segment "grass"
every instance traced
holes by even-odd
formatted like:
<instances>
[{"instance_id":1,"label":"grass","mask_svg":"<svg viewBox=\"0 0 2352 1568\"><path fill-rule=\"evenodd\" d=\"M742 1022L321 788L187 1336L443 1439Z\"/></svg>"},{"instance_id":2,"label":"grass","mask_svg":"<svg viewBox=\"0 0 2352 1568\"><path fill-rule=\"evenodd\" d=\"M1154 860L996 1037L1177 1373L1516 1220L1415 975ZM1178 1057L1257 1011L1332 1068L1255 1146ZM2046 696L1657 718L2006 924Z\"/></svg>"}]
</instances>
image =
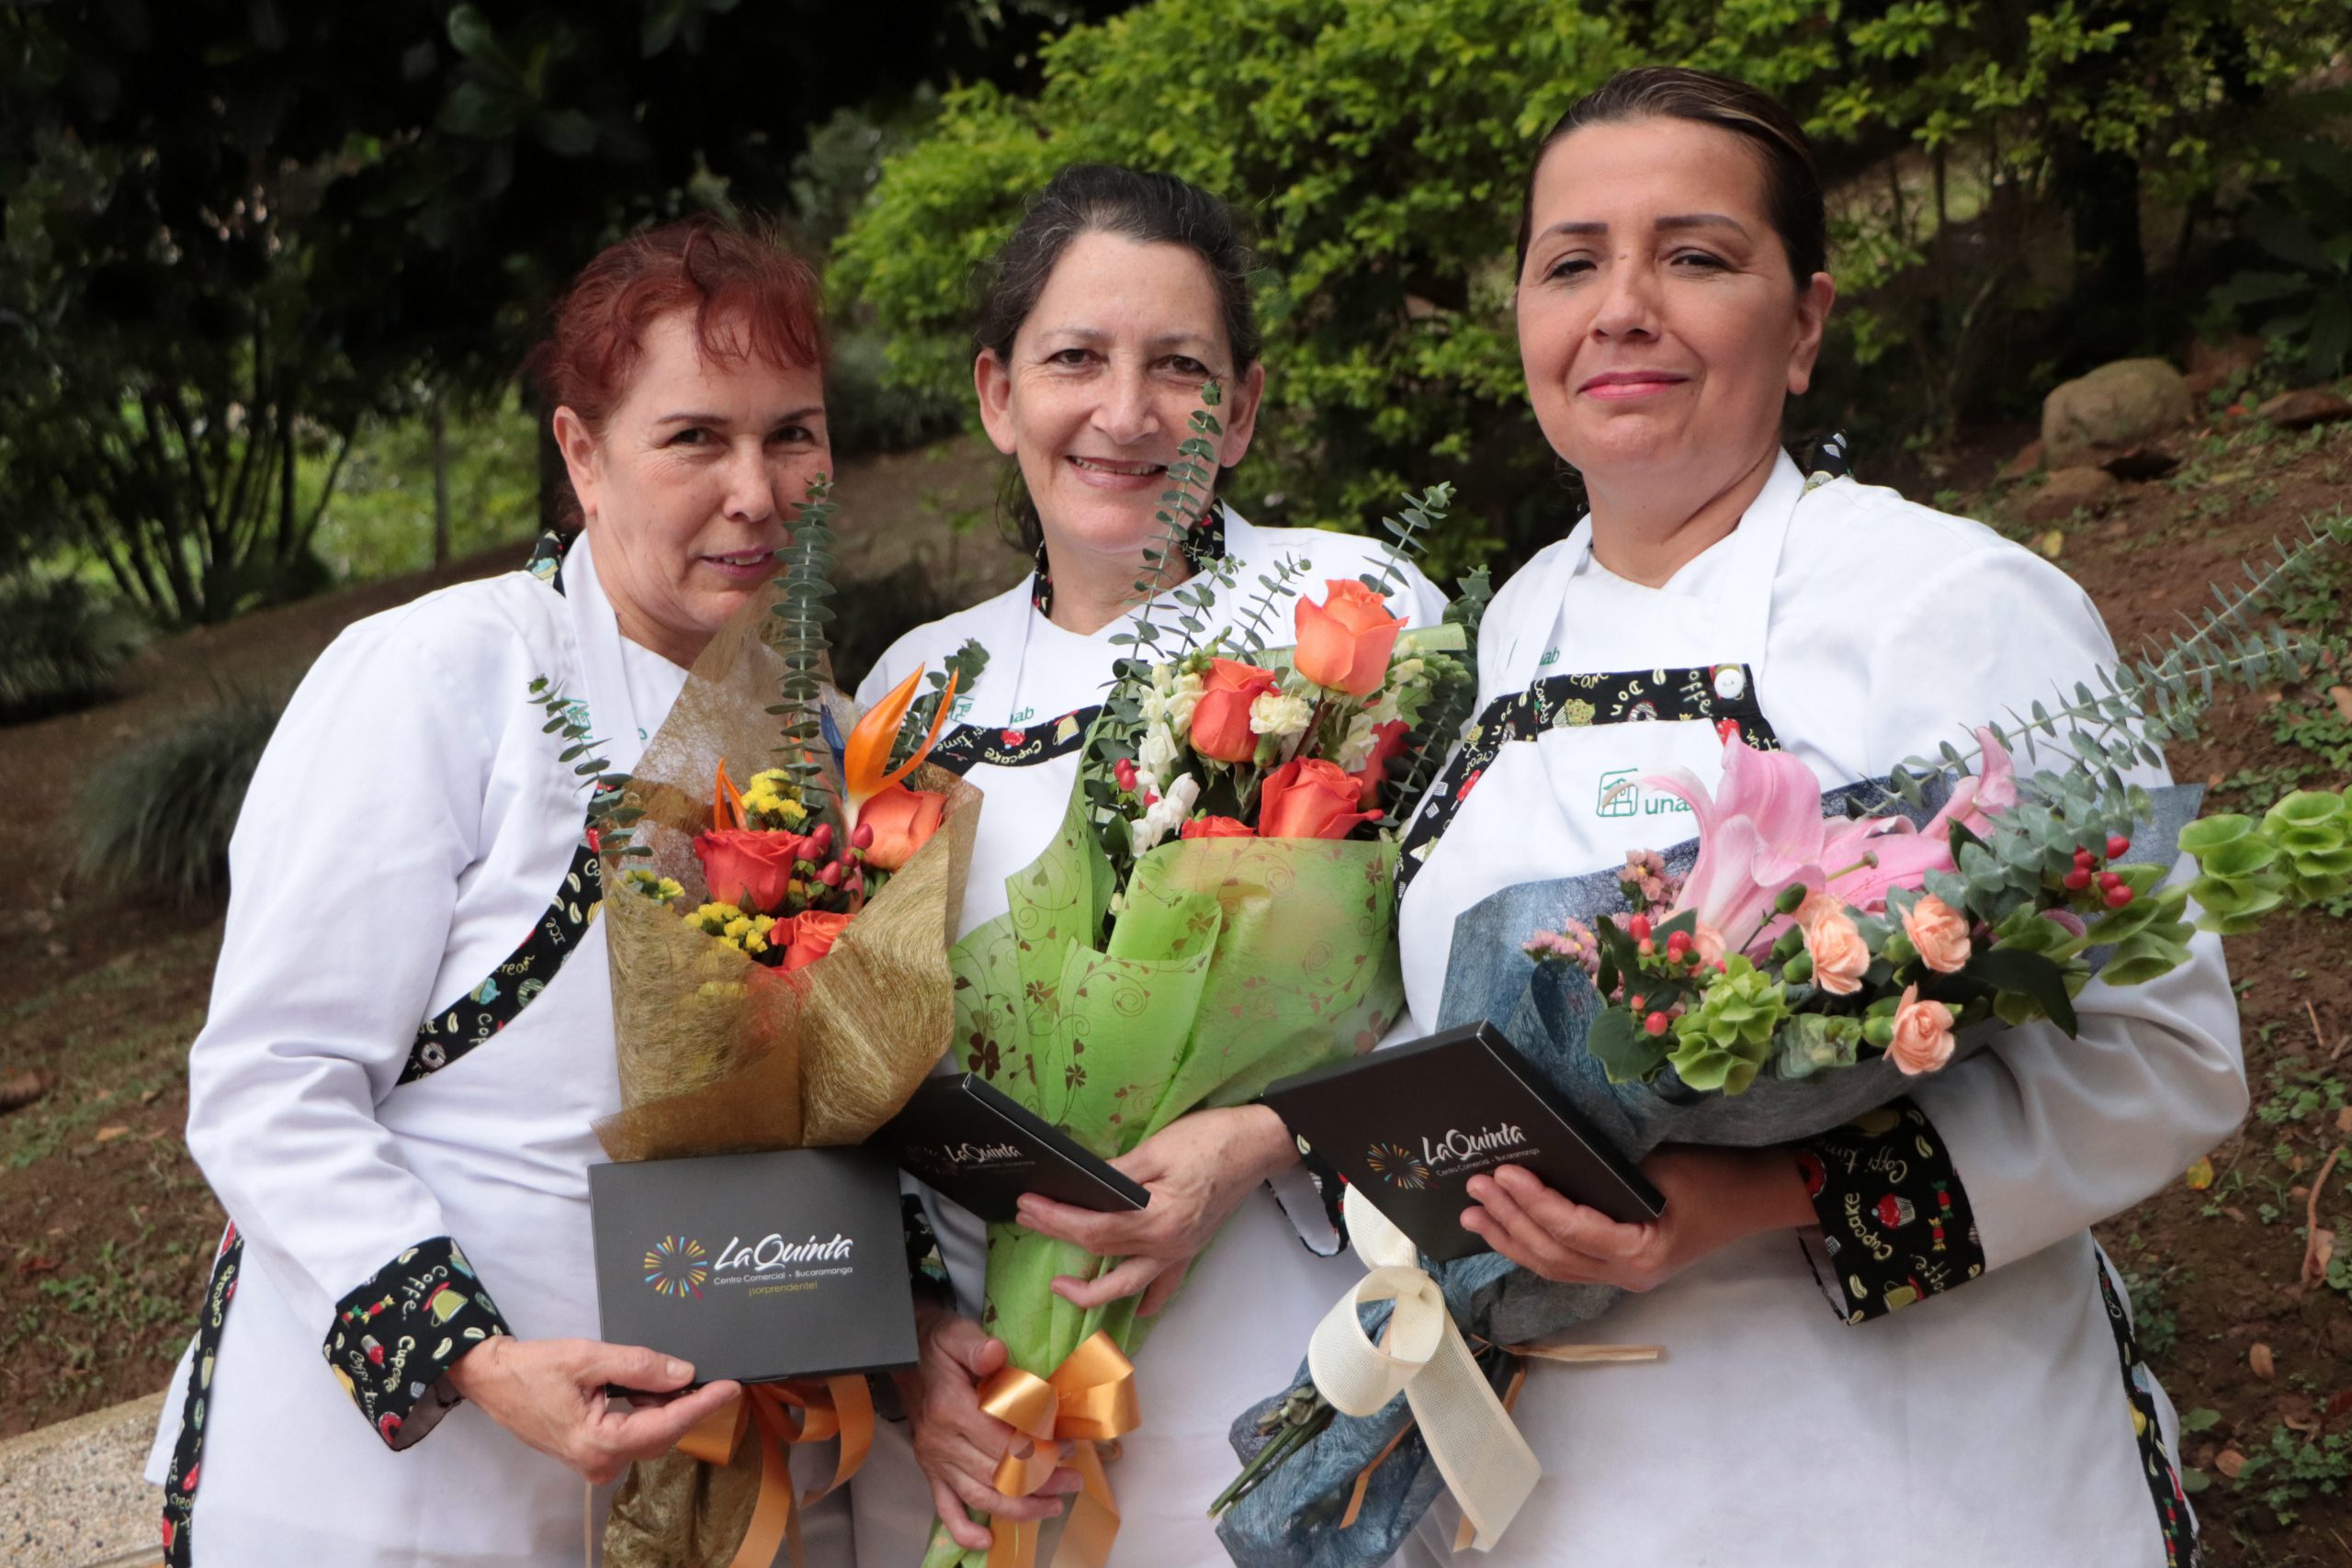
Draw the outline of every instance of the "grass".
<instances>
[{"instance_id":1,"label":"grass","mask_svg":"<svg viewBox=\"0 0 2352 1568\"><path fill-rule=\"evenodd\" d=\"M278 706L249 695L229 694L212 709L199 711L175 729L142 739L89 778L79 807L82 831L76 871L103 887L155 891L186 902L214 890L225 882L228 844L250 779L277 719Z\"/></svg>"},{"instance_id":2,"label":"grass","mask_svg":"<svg viewBox=\"0 0 2352 1568\"><path fill-rule=\"evenodd\" d=\"M19 578L0 582L0 723L35 718L87 705L112 694L117 669L145 640L145 627L132 615L110 604L74 578Z\"/></svg>"}]
</instances>

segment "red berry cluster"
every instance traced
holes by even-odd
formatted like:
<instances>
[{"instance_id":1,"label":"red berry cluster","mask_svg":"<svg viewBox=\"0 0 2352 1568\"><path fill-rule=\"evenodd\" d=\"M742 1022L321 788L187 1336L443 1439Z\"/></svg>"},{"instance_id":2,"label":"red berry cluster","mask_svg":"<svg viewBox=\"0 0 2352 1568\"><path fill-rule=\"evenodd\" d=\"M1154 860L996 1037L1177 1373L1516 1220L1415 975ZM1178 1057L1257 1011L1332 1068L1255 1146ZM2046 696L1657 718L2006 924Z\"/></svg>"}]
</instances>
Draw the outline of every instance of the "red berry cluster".
<instances>
[{"instance_id":1,"label":"red berry cluster","mask_svg":"<svg viewBox=\"0 0 2352 1568\"><path fill-rule=\"evenodd\" d=\"M2104 863L2120 858L2131 850L2131 840L2121 835L2112 835L2106 840L2104 860L2090 847L2079 847L2075 852L2073 868L2061 879L2067 891L2086 900L2094 900L2109 908L2122 908L2132 902L2135 895L2118 872L2103 868Z\"/></svg>"},{"instance_id":2,"label":"red berry cluster","mask_svg":"<svg viewBox=\"0 0 2352 1568\"><path fill-rule=\"evenodd\" d=\"M1680 994L1684 987L1696 985L1695 973L1702 966L1702 958L1687 931L1678 931L1668 933L1662 953L1655 938L1653 922L1647 915L1636 913L1624 921L1625 931L1634 941L1645 973L1662 979L1676 995L1662 998L1655 1008L1649 996L1632 992L1629 975L1611 999L1623 1000L1651 1037L1662 1037L1687 1009L1687 999ZM1719 970L1724 966L1719 960L1714 967Z\"/></svg>"}]
</instances>

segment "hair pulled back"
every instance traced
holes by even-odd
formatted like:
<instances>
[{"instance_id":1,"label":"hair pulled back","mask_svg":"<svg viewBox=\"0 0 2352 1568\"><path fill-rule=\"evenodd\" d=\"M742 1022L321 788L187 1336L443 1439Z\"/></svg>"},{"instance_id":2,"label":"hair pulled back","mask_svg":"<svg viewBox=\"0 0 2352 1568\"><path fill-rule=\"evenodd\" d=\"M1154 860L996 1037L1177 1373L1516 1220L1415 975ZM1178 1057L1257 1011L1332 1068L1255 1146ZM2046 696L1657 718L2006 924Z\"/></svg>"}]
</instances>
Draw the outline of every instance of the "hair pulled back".
<instances>
[{"instance_id":1,"label":"hair pulled back","mask_svg":"<svg viewBox=\"0 0 2352 1568\"><path fill-rule=\"evenodd\" d=\"M1031 199L1016 227L982 269L974 344L1009 365L1016 338L1070 244L1085 234L1108 233L1142 244L1166 243L1182 246L1200 258L1213 281L1231 364L1220 370L1228 386L1257 363L1263 344L1249 279L1255 264L1243 218L1226 200L1172 175L1104 164L1073 164L1063 168ZM1021 487L1016 464L1007 483L1006 509L1020 544L1032 552L1042 547L1042 529L1033 504Z\"/></svg>"},{"instance_id":2,"label":"hair pulled back","mask_svg":"<svg viewBox=\"0 0 2352 1568\"><path fill-rule=\"evenodd\" d=\"M1570 107L1546 133L1528 171L1516 249L1518 265L1522 271L1532 235L1532 204L1536 176L1549 150L1571 133L1586 126L1660 118L1712 126L1742 138L1758 152L1763 170L1766 216L1783 245L1799 292L1826 265L1826 214L1819 174L1810 141L1797 119L1773 96L1736 78L1686 68L1653 66L1622 70Z\"/></svg>"}]
</instances>

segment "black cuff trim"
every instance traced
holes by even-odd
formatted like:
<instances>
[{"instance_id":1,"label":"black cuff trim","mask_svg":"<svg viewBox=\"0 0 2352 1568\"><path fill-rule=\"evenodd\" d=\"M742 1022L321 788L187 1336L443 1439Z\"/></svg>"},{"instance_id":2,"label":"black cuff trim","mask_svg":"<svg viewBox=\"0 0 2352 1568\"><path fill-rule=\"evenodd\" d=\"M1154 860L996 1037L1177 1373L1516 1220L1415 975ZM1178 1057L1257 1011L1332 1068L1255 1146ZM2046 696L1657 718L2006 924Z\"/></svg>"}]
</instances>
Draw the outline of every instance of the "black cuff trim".
<instances>
[{"instance_id":1,"label":"black cuff trim","mask_svg":"<svg viewBox=\"0 0 2352 1568\"><path fill-rule=\"evenodd\" d=\"M512 1332L455 1240L441 1235L408 1249L338 1303L336 1319L321 1348L330 1368L387 1446L398 1451L422 1438L459 1399L442 1379L450 1367L482 1340Z\"/></svg>"},{"instance_id":2,"label":"black cuff trim","mask_svg":"<svg viewBox=\"0 0 2352 1568\"><path fill-rule=\"evenodd\" d=\"M1898 1099L1846 1124L1793 1145L1819 1220L1836 1302L1848 1323L1861 1323L1955 1288L1984 1272L1985 1260L1972 1207L1942 1140L1923 1111L1907 1099Z\"/></svg>"}]
</instances>

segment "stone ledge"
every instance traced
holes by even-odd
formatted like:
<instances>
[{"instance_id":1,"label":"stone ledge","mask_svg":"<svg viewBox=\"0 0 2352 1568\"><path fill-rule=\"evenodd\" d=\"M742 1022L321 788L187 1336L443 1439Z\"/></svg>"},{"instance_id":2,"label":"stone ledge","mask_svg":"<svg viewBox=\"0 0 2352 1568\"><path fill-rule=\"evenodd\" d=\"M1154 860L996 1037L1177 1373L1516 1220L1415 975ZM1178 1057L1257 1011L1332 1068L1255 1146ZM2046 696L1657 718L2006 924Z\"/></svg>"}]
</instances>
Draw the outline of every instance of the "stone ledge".
<instances>
[{"instance_id":1,"label":"stone ledge","mask_svg":"<svg viewBox=\"0 0 2352 1568\"><path fill-rule=\"evenodd\" d=\"M160 1562L158 1491L141 1476L164 1395L157 1393L0 1442L0 1560L13 1568L150 1568Z\"/></svg>"}]
</instances>

